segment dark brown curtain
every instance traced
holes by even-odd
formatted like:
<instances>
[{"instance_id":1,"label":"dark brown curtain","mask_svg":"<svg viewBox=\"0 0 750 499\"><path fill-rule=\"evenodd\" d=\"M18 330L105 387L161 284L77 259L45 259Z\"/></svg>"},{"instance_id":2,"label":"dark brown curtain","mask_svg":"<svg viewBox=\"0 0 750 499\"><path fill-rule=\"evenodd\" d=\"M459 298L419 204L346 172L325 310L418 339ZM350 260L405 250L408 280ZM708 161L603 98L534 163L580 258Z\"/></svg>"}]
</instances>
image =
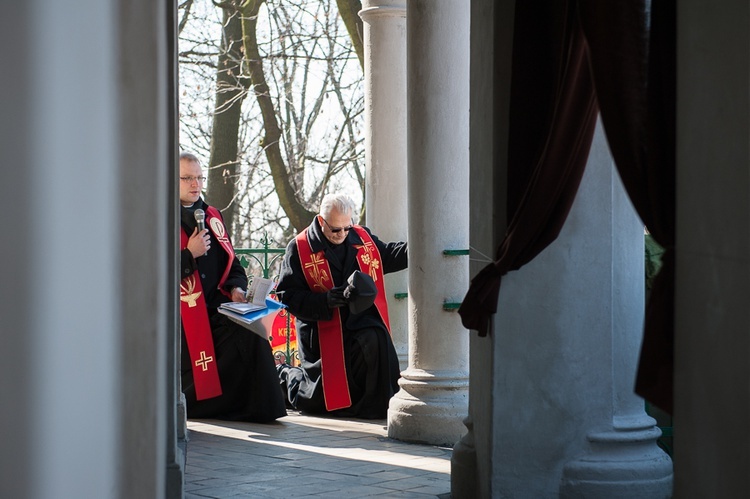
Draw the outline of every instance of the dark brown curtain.
<instances>
[{"instance_id":1,"label":"dark brown curtain","mask_svg":"<svg viewBox=\"0 0 750 499\"><path fill-rule=\"evenodd\" d=\"M637 211L656 240L665 248L662 270L654 282L647 311L636 392L671 414L674 273L675 161L675 0L608 1L586 0L563 2L548 0L541 2L516 2L510 113L510 141L508 161L508 229L493 262L475 276L459 311L464 326L486 336L496 307L502 275L529 262L557 237L572 204L588 156L598 103L607 139L623 183Z\"/></svg>"},{"instance_id":2,"label":"dark brown curtain","mask_svg":"<svg viewBox=\"0 0 750 499\"><path fill-rule=\"evenodd\" d=\"M459 310L463 325L485 337L489 330L491 317L496 311L499 290L502 276L528 263L557 237L570 210L582 176L593 136L597 113L596 101L590 74L585 39L572 2L548 0L544 2L517 2L515 14L508 163L508 229L493 262L475 276Z\"/></svg>"},{"instance_id":3,"label":"dark brown curtain","mask_svg":"<svg viewBox=\"0 0 750 499\"><path fill-rule=\"evenodd\" d=\"M659 244L665 248L661 270L654 282L647 307L636 392L666 412L672 413L674 308L675 179L676 61L676 0L630 1L602 2L594 0L580 0L580 18L589 45L591 65L605 132L615 163L626 190L641 219Z\"/></svg>"}]
</instances>

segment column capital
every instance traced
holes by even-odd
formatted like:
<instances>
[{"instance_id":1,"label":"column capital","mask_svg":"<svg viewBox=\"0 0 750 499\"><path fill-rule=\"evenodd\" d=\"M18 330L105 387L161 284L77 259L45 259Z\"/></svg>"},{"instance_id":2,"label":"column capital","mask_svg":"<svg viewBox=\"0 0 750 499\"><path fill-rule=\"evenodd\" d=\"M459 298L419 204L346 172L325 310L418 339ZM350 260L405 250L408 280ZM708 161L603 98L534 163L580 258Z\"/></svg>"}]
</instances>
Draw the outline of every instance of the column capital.
<instances>
[{"instance_id":1,"label":"column capital","mask_svg":"<svg viewBox=\"0 0 750 499\"><path fill-rule=\"evenodd\" d=\"M390 17L406 17L406 0L362 0L362 10L359 11L359 15L365 22L369 18L377 16Z\"/></svg>"}]
</instances>

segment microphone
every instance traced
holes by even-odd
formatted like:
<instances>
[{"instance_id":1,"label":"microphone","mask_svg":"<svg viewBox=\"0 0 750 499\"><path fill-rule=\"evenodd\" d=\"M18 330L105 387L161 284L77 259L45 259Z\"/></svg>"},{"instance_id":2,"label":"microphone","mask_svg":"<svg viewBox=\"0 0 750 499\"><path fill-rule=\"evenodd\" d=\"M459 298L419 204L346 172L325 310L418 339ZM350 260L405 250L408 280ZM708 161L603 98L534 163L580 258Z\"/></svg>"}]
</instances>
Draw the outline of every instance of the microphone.
<instances>
[{"instance_id":1,"label":"microphone","mask_svg":"<svg viewBox=\"0 0 750 499\"><path fill-rule=\"evenodd\" d=\"M197 227L199 231L199 232L205 229L205 214L203 210L201 209L196 209L194 212L194 216L197 223Z\"/></svg>"}]
</instances>

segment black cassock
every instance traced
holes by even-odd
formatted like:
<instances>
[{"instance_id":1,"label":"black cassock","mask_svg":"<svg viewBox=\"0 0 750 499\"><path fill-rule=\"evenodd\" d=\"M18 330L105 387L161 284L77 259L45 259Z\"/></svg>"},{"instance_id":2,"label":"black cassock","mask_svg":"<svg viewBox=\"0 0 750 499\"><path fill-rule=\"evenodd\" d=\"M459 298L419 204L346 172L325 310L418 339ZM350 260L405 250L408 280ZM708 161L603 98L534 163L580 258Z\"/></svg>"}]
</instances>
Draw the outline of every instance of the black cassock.
<instances>
[{"instance_id":1,"label":"black cassock","mask_svg":"<svg viewBox=\"0 0 750 499\"><path fill-rule=\"evenodd\" d=\"M256 334L235 323L216 311L218 305L231 300L217 289L219 280L227 265L228 256L209 229L211 236L211 248L207 255L194 259L187 248L181 252L181 277L191 275L197 266L200 275L209 317L222 392L218 397L197 401L190 359L184 332L182 330L181 372L182 390L186 398L188 418L206 418L258 422L269 422L286 415L284 395L280 388L270 343ZM244 270L236 256L223 288L228 291L237 286L247 289L247 278ZM196 226L193 212L196 207L206 210L207 205L201 199L190 208L181 208L181 224L189 237Z\"/></svg>"},{"instance_id":2,"label":"black cassock","mask_svg":"<svg viewBox=\"0 0 750 499\"><path fill-rule=\"evenodd\" d=\"M375 306L357 314L351 314L347 307L339 307L342 321L345 363L352 404L349 408L332 411L333 415L375 419L386 418L389 399L399 390L397 381L400 376L398 358L391 338ZM295 239L287 247L277 288L282 300L296 320L297 342L301 363L300 367L279 366L280 380L285 388L290 406L301 411L313 413L326 412L322 389L320 352L318 338L318 320L331 320L333 310L328 308L325 293L311 291L303 274ZM341 245L333 245L323 235L316 217L308 228L308 238L313 253L323 250L329 265L335 286L345 284L347 279L359 266L356 259L357 251L352 245L362 245L362 239L352 230ZM407 267L407 244L403 242L384 243L372 235L381 256L383 273L400 271Z\"/></svg>"}]
</instances>

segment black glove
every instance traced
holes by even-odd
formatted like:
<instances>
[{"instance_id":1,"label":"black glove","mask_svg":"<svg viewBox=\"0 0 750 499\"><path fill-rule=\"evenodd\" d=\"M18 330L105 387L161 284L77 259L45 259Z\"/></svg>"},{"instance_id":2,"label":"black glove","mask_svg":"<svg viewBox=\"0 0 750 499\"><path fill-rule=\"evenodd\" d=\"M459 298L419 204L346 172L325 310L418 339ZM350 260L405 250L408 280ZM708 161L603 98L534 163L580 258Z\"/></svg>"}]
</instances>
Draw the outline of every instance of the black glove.
<instances>
[{"instance_id":1,"label":"black glove","mask_svg":"<svg viewBox=\"0 0 750 499\"><path fill-rule=\"evenodd\" d=\"M357 270L352 273L347 281L348 284L343 294L349 305L349 311L353 314L357 314L363 312L372 306L377 295L377 288L372 278L368 275Z\"/></svg>"},{"instance_id":2,"label":"black glove","mask_svg":"<svg viewBox=\"0 0 750 499\"><path fill-rule=\"evenodd\" d=\"M348 304L348 302L344 295L344 292L348 284L346 284L333 288L326 293L326 298L327 304L329 308L334 308L341 307Z\"/></svg>"}]
</instances>

